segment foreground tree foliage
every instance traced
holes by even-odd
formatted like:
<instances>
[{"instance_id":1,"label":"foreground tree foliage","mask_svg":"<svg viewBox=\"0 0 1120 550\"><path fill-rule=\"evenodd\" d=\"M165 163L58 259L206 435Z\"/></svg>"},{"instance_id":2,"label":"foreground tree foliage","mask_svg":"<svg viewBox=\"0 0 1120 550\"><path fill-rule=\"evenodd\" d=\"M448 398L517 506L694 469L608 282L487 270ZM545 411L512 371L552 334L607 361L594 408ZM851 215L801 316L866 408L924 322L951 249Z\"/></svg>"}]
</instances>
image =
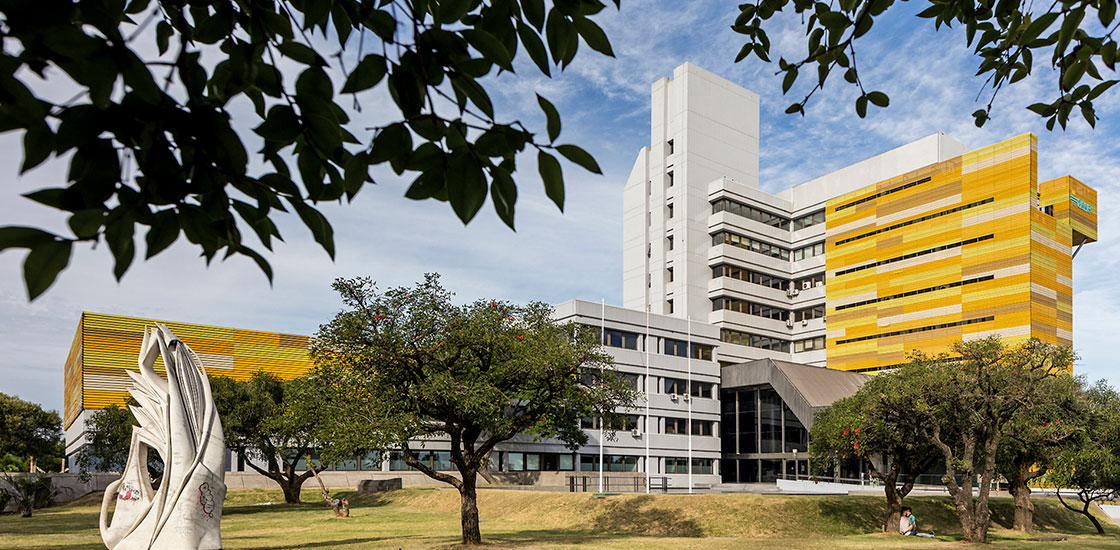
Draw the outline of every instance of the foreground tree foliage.
<instances>
[{"instance_id":1,"label":"foreground tree foliage","mask_svg":"<svg viewBox=\"0 0 1120 550\"><path fill-rule=\"evenodd\" d=\"M51 159L70 164L65 181L25 196L66 213L71 234L58 234L32 227L0 226L0 249L28 249L23 275L31 300L45 291L68 264L74 244L105 242L115 261L113 272L119 280L137 257L136 238L143 232L146 258L152 258L183 236L209 261L221 254L249 256L271 280L271 265L241 234L248 227L266 250L281 236L274 221L279 213L294 211L333 259L333 230L315 203L353 198L371 179L368 169L383 164L413 180L406 197L447 201L464 224L473 218L489 196L499 219L513 228L517 188L513 178L518 153L534 149L546 193L562 210L564 202L563 173L556 154L594 173L601 173L594 159L579 147L557 142L562 126L557 110L544 97L536 97L546 117L546 136L531 132L519 121L500 118L482 82L488 75L511 71L520 52L545 76L570 64L582 43L605 55L614 56L607 36L591 18L606 6L598 0L559 0L546 7L544 0L245 0L151 1L0 0L0 132L22 131L25 172ZM352 120L338 102L345 93L360 111L361 101L392 102L393 116L380 126ZM230 110L241 101L252 113L233 124ZM70 87L76 92L69 98L52 98L51 91ZM255 137L238 133L252 126Z\"/></svg>"},{"instance_id":2,"label":"foreground tree foliage","mask_svg":"<svg viewBox=\"0 0 1120 550\"><path fill-rule=\"evenodd\" d=\"M1053 129L1056 123L1065 129L1070 117L1079 114L1092 126L1097 119L1093 103L1116 83L1117 41L1114 36L1117 26L1117 0L1060 0L1036 4L1020 0L1002 1L931 0L918 17L932 20L936 29L957 25L964 30L965 41L978 59L977 75L985 77L977 97L987 95L988 104L972 113L976 126L982 126L990 117L995 99L1004 88L1030 76L1035 67L1034 56L1049 56L1048 66L1056 72L1055 99L1026 107L1046 120L1047 129ZM747 39L736 57L736 63L752 55L769 64L772 44L766 29L773 29L772 18L787 8L799 15L805 30L805 54L790 60L778 58L778 74L783 75L782 93L787 93L804 74L812 86L802 99L788 106L786 113L803 113L813 94L822 89L833 71L842 72L845 81L860 90L854 108L861 118L867 115L868 104L884 108L890 104L888 94L873 89L862 79L856 53L856 42L871 31L876 20L895 4L895 0L843 0L831 4L809 0L758 0L742 4L732 28Z\"/></svg>"},{"instance_id":3,"label":"foreground tree foliage","mask_svg":"<svg viewBox=\"0 0 1120 550\"><path fill-rule=\"evenodd\" d=\"M1054 461L1054 470L1049 479L1060 487L1073 489L1080 503L1077 508L1069 504L1059 491L1058 496L1065 507L1086 516L1100 534L1104 534L1104 530L1098 519L1090 512L1093 503L1120 497L1120 395L1102 380L1087 390L1088 416L1087 427L1076 435L1076 443L1066 448Z\"/></svg>"},{"instance_id":4,"label":"foreground tree foliage","mask_svg":"<svg viewBox=\"0 0 1120 550\"><path fill-rule=\"evenodd\" d=\"M28 463L33 456L38 467L47 471L60 471L63 451L63 444L61 419L57 411L46 411L38 404L22 400L16 396L0 393L0 456L10 454Z\"/></svg>"},{"instance_id":5,"label":"foreground tree foliage","mask_svg":"<svg viewBox=\"0 0 1120 550\"><path fill-rule=\"evenodd\" d=\"M282 490L286 503L299 503L302 484L316 474L311 468L321 468L311 463L312 432L322 422L318 416L301 414L287 406L293 397L301 394L308 381L301 379L283 381L271 374L259 371L248 380L241 381L226 377L214 376L210 378L216 407L222 420L227 446L252 469L277 483ZM297 466L301 459L306 459L307 469L300 471ZM264 468L257 463L264 462Z\"/></svg>"},{"instance_id":6,"label":"foreground tree foliage","mask_svg":"<svg viewBox=\"0 0 1120 550\"><path fill-rule=\"evenodd\" d=\"M872 378L854 395L837 401L816 415L810 434L810 454L817 473L837 460L857 459L863 462L871 476L882 481L887 504L883 527L883 532L897 532L903 500L912 489L918 476L924 474L936 463L937 451L932 445L919 436L921 418L913 413L914 386L898 372L887 372Z\"/></svg>"},{"instance_id":7,"label":"foreground tree foliage","mask_svg":"<svg viewBox=\"0 0 1120 550\"><path fill-rule=\"evenodd\" d=\"M415 286L380 292L369 279L336 280L334 287L341 297L345 308L318 331L311 351L318 367L313 379L321 385L324 408L331 412L331 422L320 432L325 460L348 458L376 449L400 453L408 464L432 478L454 486L461 495L462 543L475 545L481 541L476 495L477 477L487 467L489 453L499 443L520 434L536 438L556 438L574 449L588 441L579 424L582 417L603 415L613 418L617 409L632 406L635 394L614 370L611 357L602 351L597 330L570 324L561 326L551 320L551 307L540 302L522 306L496 301L480 301L456 307L436 275L429 275ZM451 464L458 475L437 470L418 459L420 441L431 438L449 442ZM586 386L580 380L595 380Z\"/></svg>"},{"instance_id":8,"label":"foreground tree foliage","mask_svg":"<svg viewBox=\"0 0 1120 550\"><path fill-rule=\"evenodd\" d=\"M985 542L990 524L989 494L997 473L996 465L999 447L1004 443L1016 415L1024 410L1044 405L1047 395L1043 388L1045 379L1068 375L1075 357L1069 348L1056 346L1033 339L1014 347L1006 346L997 336L986 339L955 343L951 347L951 356L929 357L919 353L914 355L913 363L902 368L905 377L920 390L913 393L920 434L938 450L945 472L942 479L954 503L966 542ZM973 495L973 479L976 479L977 495Z\"/></svg>"},{"instance_id":9,"label":"foreground tree foliage","mask_svg":"<svg viewBox=\"0 0 1120 550\"><path fill-rule=\"evenodd\" d=\"M1008 490L1014 501L1014 530L1027 531L1032 530L1034 507L1030 498L1031 493L1030 482L1051 472L1055 462L1061 454L1077 446L1079 437L1087 426L1089 410L1081 379L1063 375L1040 380L1035 388L1038 394L1032 405L1019 410L1007 425L997 452L996 472L1008 481Z\"/></svg>"}]
</instances>

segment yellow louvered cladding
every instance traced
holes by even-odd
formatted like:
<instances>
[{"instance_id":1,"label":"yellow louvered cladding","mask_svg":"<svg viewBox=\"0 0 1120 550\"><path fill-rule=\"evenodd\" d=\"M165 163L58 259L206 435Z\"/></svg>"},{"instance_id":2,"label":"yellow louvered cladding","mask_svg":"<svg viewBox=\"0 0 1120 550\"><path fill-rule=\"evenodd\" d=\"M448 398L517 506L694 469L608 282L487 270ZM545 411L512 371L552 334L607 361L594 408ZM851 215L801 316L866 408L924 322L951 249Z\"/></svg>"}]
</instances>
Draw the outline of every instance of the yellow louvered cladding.
<instances>
[{"instance_id":1,"label":"yellow louvered cladding","mask_svg":"<svg viewBox=\"0 0 1120 550\"><path fill-rule=\"evenodd\" d=\"M1072 345L1072 250L1078 243L1096 240L1096 191L1069 176L1041 184L1037 182L1037 137L1024 134L835 198L826 203L826 271L827 365L842 370L872 370L904 363L908 353L918 350L933 354L944 352L955 341L999 334L1012 344L1033 337L1061 345Z\"/></svg>"},{"instance_id":2,"label":"yellow louvered cladding","mask_svg":"<svg viewBox=\"0 0 1120 550\"><path fill-rule=\"evenodd\" d=\"M82 315L65 367L65 423L68 428L84 409L100 409L112 404L123 405L127 399L128 378L126 370L138 370L137 359L144 327L154 327L157 320L87 312ZM211 375L228 376L237 379L247 379L260 369L284 379L291 379L305 374L312 364L309 357L307 336L276 333L166 321L157 321L166 325L196 352ZM164 373L162 358L154 365L157 372Z\"/></svg>"}]
</instances>

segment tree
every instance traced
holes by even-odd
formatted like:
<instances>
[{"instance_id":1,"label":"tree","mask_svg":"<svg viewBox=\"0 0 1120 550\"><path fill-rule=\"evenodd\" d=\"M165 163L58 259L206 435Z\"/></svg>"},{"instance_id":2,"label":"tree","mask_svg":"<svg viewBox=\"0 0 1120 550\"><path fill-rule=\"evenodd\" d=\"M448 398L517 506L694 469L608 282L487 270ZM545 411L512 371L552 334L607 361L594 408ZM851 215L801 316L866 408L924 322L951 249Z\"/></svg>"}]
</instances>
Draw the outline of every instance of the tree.
<instances>
[{"instance_id":1,"label":"tree","mask_svg":"<svg viewBox=\"0 0 1120 550\"><path fill-rule=\"evenodd\" d=\"M314 475L310 458L313 442L310 435L320 421L314 416L293 414L285 405L306 381L299 379L284 381L269 373L258 371L248 380L243 381L217 376L210 378L216 406L223 423L227 446L241 457L250 468L276 482L281 487L286 503L299 503L302 484ZM302 472L296 467L301 459L307 459L308 468ZM263 461L266 465L262 467L255 461Z\"/></svg>"},{"instance_id":2,"label":"tree","mask_svg":"<svg viewBox=\"0 0 1120 550\"><path fill-rule=\"evenodd\" d=\"M9 453L23 460L28 460L33 456L42 469L60 471L63 450L61 418L57 412L44 410L40 405L19 399L18 397L0 393L0 457Z\"/></svg>"},{"instance_id":3,"label":"tree","mask_svg":"<svg viewBox=\"0 0 1120 550\"><path fill-rule=\"evenodd\" d=\"M1069 375L1061 375L1040 380L1036 386L1037 398L1030 407L1022 408L1011 418L997 452L996 471L1008 481L1008 490L1014 500L1014 529L1029 532L1032 528L1034 507L1030 499L1030 482L1047 474L1060 454L1076 443L1078 433L1085 428L1087 417L1087 404L1083 394L1082 381Z\"/></svg>"},{"instance_id":4,"label":"tree","mask_svg":"<svg viewBox=\"0 0 1120 550\"><path fill-rule=\"evenodd\" d=\"M332 259L335 248L330 224L315 206L319 201L351 200L371 180L369 168L387 163L395 173L413 178L405 197L446 201L465 224L473 218L490 194L497 216L512 229L518 189L513 179L518 153L534 149L546 193L562 210L564 201L563 174L555 153L596 174L601 172L594 159L578 146L558 143L562 121L552 103L537 95L546 119L547 137L530 132L520 121L503 121L481 82L491 73L512 72L520 49L544 76L572 62L581 41L596 52L614 56L607 36L591 18L606 6L598 0L561 0L546 8L544 0L385 0L379 1L233 0L97 2L0 0L5 47L0 54L0 131L23 131L23 173L50 159L70 159L66 184L29 193L29 199L68 214L69 236L32 227L0 226L0 249L28 249L23 275L31 300L45 291L68 264L75 243L105 241L115 260L113 274L120 280L137 254L136 232L145 231L145 259L157 255L183 235L210 261L220 253L250 257L271 281L270 263L242 237L247 227L267 250L280 235L274 221L277 212L294 211ZM360 99L393 102L390 120L369 129L369 121L352 121L336 100L349 93L360 112ZM48 100L48 85L70 85L79 92L67 101ZM231 106L240 103L254 107L249 119L232 121ZM264 142L251 161L247 147ZM255 137L238 132L252 125ZM381 85L375 97L366 92Z\"/></svg>"},{"instance_id":5,"label":"tree","mask_svg":"<svg viewBox=\"0 0 1120 550\"><path fill-rule=\"evenodd\" d=\"M128 397L124 408L114 403L93 413L86 421L86 442L76 455L75 463L84 479L88 477L90 472L122 472L128 460L134 426L140 426L129 407L139 406L135 399ZM148 471L153 480L158 480L163 474L163 458L156 452L148 452Z\"/></svg>"},{"instance_id":6,"label":"tree","mask_svg":"<svg viewBox=\"0 0 1120 550\"><path fill-rule=\"evenodd\" d=\"M1050 54L1050 67L1057 71L1056 83L1057 97L1049 103L1035 103L1026 108L1047 120L1047 128L1053 130L1055 123L1065 128L1071 114L1079 112L1092 127L1097 119L1092 103L1116 83L1118 79L1102 76L1102 67L1115 74L1118 44L1115 38L1117 0L1078 1L1068 0L1039 5L1017 1L1008 2L943 0L931 0L918 17L933 20L936 29L958 24L965 29L966 43L979 58L978 75L986 75L978 96L989 93L987 105L972 113L976 126L982 126L990 117L994 101L1001 89L1031 76L1035 54ZM883 91L868 91L860 76L855 46L857 40L871 31L875 20L895 4L894 0L846 0L831 4L806 0L791 1L805 28L805 57L794 61L778 60L779 74L783 74L783 93L789 92L801 74L810 73L811 89L801 100L788 106L786 113L803 113L812 96L823 87L832 70L843 71L843 79L860 90L854 107L861 118L866 116L868 104L883 108L889 105L889 97ZM770 63L770 40L765 30L766 22L789 5L791 0L761 0L742 4L732 29L747 37L736 58L738 62L752 55L764 62Z\"/></svg>"},{"instance_id":7,"label":"tree","mask_svg":"<svg viewBox=\"0 0 1120 550\"><path fill-rule=\"evenodd\" d=\"M1094 502L1112 499L1120 496L1120 396L1102 380L1088 389L1086 396L1089 406L1089 418L1086 429L1078 434L1076 444L1068 447L1055 461L1054 471L1049 478L1061 488L1073 488L1081 504L1079 508L1072 507L1062 496L1059 488L1058 497L1066 508L1084 515L1091 521L1099 534L1104 534L1104 528L1089 510Z\"/></svg>"},{"instance_id":8,"label":"tree","mask_svg":"<svg viewBox=\"0 0 1120 550\"><path fill-rule=\"evenodd\" d=\"M1012 420L1019 411L1037 405L1045 394L1039 389L1043 380L1069 372L1074 356L1069 347L1059 347L1033 339L1014 347L1006 346L996 335L985 339L954 343L950 348L953 358L946 355L931 357L919 352L912 355L912 362L901 368L903 375L915 385L914 402L922 435L938 449L946 471L942 478L954 503L967 542L985 542L990 524L989 493L996 476L997 450L1004 440ZM978 489L977 497L972 496L974 478Z\"/></svg>"},{"instance_id":9,"label":"tree","mask_svg":"<svg viewBox=\"0 0 1120 550\"><path fill-rule=\"evenodd\" d=\"M522 433L537 438L556 438L575 450L588 439L579 426L581 417L604 415L615 420L616 410L632 406L636 394L614 370L611 357L601 350L598 330L571 324L559 326L551 318L551 307L540 302L519 306L499 301L479 301L463 306L452 305L451 294L442 288L437 275L430 274L417 286L380 292L368 278L335 281L345 308L329 323L322 325L313 341L312 354L317 364L316 379L325 385L323 402L334 410L330 429L323 438L327 455L351 456L372 447L399 452L408 464L432 478L454 486L461 495L462 542L466 544L480 544L476 490L478 473L487 467L489 453L499 443ZM418 459L417 443L431 438L446 439L450 445L450 460L458 476L438 470Z\"/></svg>"},{"instance_id":10,"label":"tree","mask_svg":"<svg viewBox=\"0 0 1120 550\"><path fill-rule=\"evenodd\" d=\"M865 464L871 476L883 482L887 506L883 532L897 532L903 500L912 489L918 476L928 471L936 461L936 450L920 437L919 417L913 411L912 387L897 373L887 372L872 378L856 394L839 400L815 415L810 435L810 452L816 469L838 460L858 459Z\"/></svg>"},{"instance_id":11,"label":"tree","mask_svg":"<svg viewBox=\"0 0 1120 550\"><path fill-rule=\"evenodd\" d=\"M12 490L9 494L10 498L14 498L17 507L22 517L32 517L34 509L47 507L53 504L53 498L62 492L53 487L51 478L45 474L34 473L23 475L16 475L4 473L2 478Z\"/></svg>"}]
</instances>

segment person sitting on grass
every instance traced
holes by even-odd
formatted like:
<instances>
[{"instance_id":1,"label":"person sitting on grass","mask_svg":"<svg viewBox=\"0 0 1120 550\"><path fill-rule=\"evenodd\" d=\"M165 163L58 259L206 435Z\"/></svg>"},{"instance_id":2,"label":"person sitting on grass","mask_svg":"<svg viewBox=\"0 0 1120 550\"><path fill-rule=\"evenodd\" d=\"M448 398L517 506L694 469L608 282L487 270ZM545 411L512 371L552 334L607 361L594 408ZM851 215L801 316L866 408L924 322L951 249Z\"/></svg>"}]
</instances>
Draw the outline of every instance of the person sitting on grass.
<instances>
[{"instance_id":1,"label":"person sitting on grass","mask_svg":"<svg viewBox=\"0 0 1120 550\"><path fill-rule=\"evenodd\" d=\"M913 515L910 507L903 507L900 520L899 533L906 536L915 536L933 538L935 534L931 533L921 533L917 531L916 522L916 516Z\"/></svg>"}]
</instances>

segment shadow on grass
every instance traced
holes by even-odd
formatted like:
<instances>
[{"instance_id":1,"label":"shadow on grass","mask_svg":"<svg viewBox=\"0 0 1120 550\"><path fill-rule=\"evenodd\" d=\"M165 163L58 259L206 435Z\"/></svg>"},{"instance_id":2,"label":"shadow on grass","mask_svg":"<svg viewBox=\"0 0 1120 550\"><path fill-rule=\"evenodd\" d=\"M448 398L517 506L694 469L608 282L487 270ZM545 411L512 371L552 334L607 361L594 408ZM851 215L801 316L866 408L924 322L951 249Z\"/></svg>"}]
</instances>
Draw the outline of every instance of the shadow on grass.
<instances>
[{"instance_id":1,"label":"shadow on grass","mask_svg":"<svg viewBox=\"0 0 1120 550\"><path fill-rule=\"evenodd\" d=\"M415 538L410 536L395 536L391 537L367 537L320 541L314 542L307 542L283 546L279 546L274 543L269 543L256 546L241 546L245 550L291 550L307 548L344 548L349 545L354 545L380 542L390 540L401 540Z\"/></svg>"},{"instance_id":2,"label":"shadow on grass","mask_svg":"<svg viewBox=\"0 0 1120 550\"><path fill-rule=\"evenodd\" d=\"M655 501L652 496L642 496L618 501L608 501L592 525L593 529L598 532L675 537L698 537L703 535L703 529L695 519L681 517L679 510L660 509L653 505Z\"/></svg>"}]
</instances>

